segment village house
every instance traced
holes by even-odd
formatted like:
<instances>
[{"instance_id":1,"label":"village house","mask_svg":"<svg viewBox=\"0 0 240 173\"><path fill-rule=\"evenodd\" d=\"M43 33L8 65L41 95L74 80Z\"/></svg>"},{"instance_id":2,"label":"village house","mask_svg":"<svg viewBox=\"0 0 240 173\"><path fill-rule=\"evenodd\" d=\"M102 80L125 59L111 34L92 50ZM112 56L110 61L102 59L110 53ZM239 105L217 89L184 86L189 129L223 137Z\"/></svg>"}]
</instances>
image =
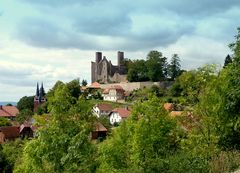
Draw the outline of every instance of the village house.
<instances>
[{"instance_id":1,"label":"village house","mask_svg":"<svg viewBox=\"0 0 240 173\"><path fill-rule=\"evenodd\" d=\"M128 109L129 108L117 108L113 109L109 115L110 123L113 125L117 123L119 123L123 120L129 117L131 113Z\"/></svg>"},{"instance_id":2,"label":"village house","mask_svg":"<svg viewBox=\"0 0 240 173\"><path fill-rule=\"evenodd\" d=\"M109 101L116 102L122 100L124 100L124 92L125 92L123 88L122 87L118 85L114 85L114 86L109 87L111 88L106 88L103 92L103 98L105 101Z\"/></svg>"},{"instance_id":3,"label":"village house","mask_svg":"<svg viewBox=\"0 0 240 173\"><path fill-rule=\"evenodd\" d=\"M28 124L22 124L19 129L19 133L22 139L23 138L33 138L34 136L34 127L32 125Z\"/></svg>"},{"instance_id":4,"label":"village house","mask_svg":"<svg viewBox=\"0 0 240 173\"><path fill-rule=\"evenodd\" d=\"M19 112L19 111L16 106L4 106L0 105L0 117L8 118L9 119L14 120Z\"/></svg>"},{"instance_id":5,"label":"village house","mask_svg":"<svg viewBox=\"0 0 240 173\"><path fill-rule=\"evenodd\" d=\"M107 134L107 130L100 122L96 122L94 125L94 128L92 132L91 131L91 136L92 140L98 139L101 138L103 139L106 138Z\"/></svg>"},{"instance_id":6,"label":"village house","mask_svg":"<svg viewBox=\"0 0 240 173\"><path fill-rule=\"evenodd\" d=\"M113 108L111 104L103 103L99 103L97 104L93 107L93 111L94 115L96 115L98 118L102 116L106 116L109 115Z\"/></svg>"},{"instance_id":7,"label":"village house","mask_svg":"<svg viewBox=\"0 0 240 173\"><path fill-rule=\"evenodd\" d=\"M19 126L6 126L4 127L0 127L0 143L4 143L4 142L9 140L13 140L19 137L20 136L19 131Z\"/></svg>"}]
</instances>

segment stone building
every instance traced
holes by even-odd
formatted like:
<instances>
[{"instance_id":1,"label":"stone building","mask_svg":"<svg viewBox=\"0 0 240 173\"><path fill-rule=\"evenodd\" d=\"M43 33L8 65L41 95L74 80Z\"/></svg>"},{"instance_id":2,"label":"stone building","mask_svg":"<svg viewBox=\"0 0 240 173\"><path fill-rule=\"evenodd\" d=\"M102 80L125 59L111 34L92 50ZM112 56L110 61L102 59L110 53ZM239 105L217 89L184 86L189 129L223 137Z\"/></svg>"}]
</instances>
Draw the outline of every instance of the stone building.
<instances>
[{"instance_id":1,"label":"stone building","mask_svg":"<svg viewBox=\"0 0 240 173\"><path fill-rule=\"evenodd\" d=\"M127 69L125 65L124 64L124 52L122 52L118 51L117 56L118 64L116 65L112 65L111 61L108 61L104 55L102 59L102 52L96 52L96 58L95 62L91 62L91 78L93 84L93 82L106 83L114 83L125 82L127 81L126 76L127 78Z\"/></svg>"}]
</instances>

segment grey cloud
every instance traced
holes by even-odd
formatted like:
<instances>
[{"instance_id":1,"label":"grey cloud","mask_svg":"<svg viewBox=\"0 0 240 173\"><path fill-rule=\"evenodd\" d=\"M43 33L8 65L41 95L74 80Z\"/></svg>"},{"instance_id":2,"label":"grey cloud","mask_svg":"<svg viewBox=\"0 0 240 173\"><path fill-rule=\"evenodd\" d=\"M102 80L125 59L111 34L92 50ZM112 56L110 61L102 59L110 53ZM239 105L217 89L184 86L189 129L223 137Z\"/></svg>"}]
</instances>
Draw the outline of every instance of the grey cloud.
<instances>
[{"instance_id":1,"label":"grey cloud","mask_svg":"<svg viewBox=\"0 0 240 173\"><path fill-rule=\"evenodd\" d=\"M25 42L30 45L39 47L52 48L66 48L64 49L71 48L91 49L91 47L96 47L94 42L79 34L70 32L65 30L57 25L48 21L40 19L34 19L30 18L32 19L27 19L22 22L19 26L18 30L15 34L19 39Z\"/></svg>"},{"instance_id":2,"label":"grey cloud","mask_svg":"<svg viewBox=\"0 0 240 173\"><path fill-rule=\"evenodd\" d=\"M53 8L57 7L61 7L74 5L79 4L87 4L85 5L93 3L95 1L97 0L94 0L67 0L68 1L64 0L39 0L35 1L35 0L34 1L30 0L21 0L31 4L36 5L48 6Z\"/></svg>"},{"instance_id":3,"label":"grey cloud","mask_svg":"<svg viewBox=\"0 0 240 173\"><path fill-rule=\"evenodd\" d=\"M234 6L239 6L238 0L230 0L226 2L225 0L213 1L204 0L198 2L190 0L176 1L169 1L165 0L161 1L151 0L147 1L139 0L138 3L134 2L130 3L126 0L120 1L98 1L94 0L88 1L88 5L85 1L72 0L68 1L58 0L49 1L45 0L37 1L23 0L32 4L40 4L48 7L45 12L40 8L43 18L47 18L49 14L53 14L57 20L51 22L41 19L25 19L19 26L17 33L18 38L28 44L39 47L67 49L68 48L75 48L84 50L103 49L107 50L120 49L125 49L132 51L142 49L147 49L152 47L165 46L172 44L184 35L190 35L194 33L208 37L211 32L217 35L223 31L227 33L232 29L232 31L236 28L231 28L226 25L219 25L223 28L220 30L215 26L211 26L216 15L223 14ZM153 16L154 21L150 22L146 19L142 21L143 27L139 26L134 20L133 16L138 16L139 14L149 16ZM67 28L63 28L59 23L60 19L68 20L68 24ZM107 43L98 38L100 37L110 39ZM220 21L226 16L219 16ZM210 30L205 31L206 25Z\"/></svg>"}]
</instances>

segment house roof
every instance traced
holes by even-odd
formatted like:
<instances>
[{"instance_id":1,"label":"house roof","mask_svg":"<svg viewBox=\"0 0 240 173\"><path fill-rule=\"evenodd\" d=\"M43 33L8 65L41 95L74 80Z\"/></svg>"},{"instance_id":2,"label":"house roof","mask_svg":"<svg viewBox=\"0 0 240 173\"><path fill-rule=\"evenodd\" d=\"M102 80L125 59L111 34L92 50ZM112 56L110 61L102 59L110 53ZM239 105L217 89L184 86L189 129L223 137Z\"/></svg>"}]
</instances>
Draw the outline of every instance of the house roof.
<instances>
[{"instance_id":1,"label":"house roof","mask_svg":"<svg viewBox=\"0 0 240 173\"><path fill-rule=\"evenodd\" d=\"M96 122L94 125L94 131L98 131L96 132L103 131L107 131L107 130L100 122Z\"/></svg>"},{"instance_id":2,"label":"house roof","mask_svg":"<svg viewBox=\"0 0 240 173\"><path fill-rule=\"evenodd\" d=\"M19 126L7 126L3 127L0 127L0 132L1 132L5 135L5 139L8 139L15 138L19 137Z\"/></svg>"},{"instance_id":3,"label":"house roof","mask_svg":"<svg viewBox=\"0 0 240 173\"><path fill-rule=\"evenodd\" d=\"M166 103L163 105L164 109L169 111L173 110L174 107L173 103Z\"/></svg>"},{"instance_id":4,"label":"house roof","mask_svg":"<svg viewBox=\"0 0 240 173\"><path fill-rule=\"evenodd\" d=\"M118 113L121 118L126 118L130 116L131 112L126 108L116 108L111 111L114 112Z\"/></svg>"},{"instance_id":5,"label":"house roof","mask_svg":"<svg viewBox=\"0 0 240 173\"><path fill-rule=\"evenodd\" d=\"M95 82L91 84L88 88L93 88L100 89L101 87L101 85L97 82Z\"/></svg>"},{"instance_id":6,"label":"house roof","mask_svg":"<svg viewBox=\"0 0 240 173\"><path fill-rule=\"evenodd\" d=\"M119 85L112 85L111 87L107 88L103 91L103 94L108 94L110 90L116 90L118 92L124 92L124 89Z\"/></svg>"},{"instance_id":7,"label":"house roof","mask_svg":"<svg viewBox=\"0 0 240 173\"><path fill-rule=\"evenodd\" d=\"M22 132L24 128L30 128L33 132L34 130L34 126L30 125L32 124L28 124L24 123L26 124L22 124L19 129L20 134Z\"/></svg>"},{"instance_id":8,"label":"house roof","mask_svg":"<svg viewBox=\"0 0 240 173\"><path fill-rule=\"evenodd\" d=\"M183 115L183 111L171 111L170 114L170 116L175 117Z\"/></svg>"},{"instance_id":9,"label":"house roof","mask_svg":"<svg viewBox=\"0 0 240 173\"><path fill-rule=\"evenodd\" d=\"M4 106L0 105L0 117L16 117L19 112L19 111L16 106Z\"/></svg>"},{"instance_id":10,"label":"house roof","mask_svg":"<svg viewBox=\"0 0 240 173\"><path fill-rule=\"evenodd\" d=\"M98 110L105 111L111 111L113 108L111 104L103 103L98 103L98 105L97 103L95 107L98 107L100 109Z\"/></svg>"}]
</instances>

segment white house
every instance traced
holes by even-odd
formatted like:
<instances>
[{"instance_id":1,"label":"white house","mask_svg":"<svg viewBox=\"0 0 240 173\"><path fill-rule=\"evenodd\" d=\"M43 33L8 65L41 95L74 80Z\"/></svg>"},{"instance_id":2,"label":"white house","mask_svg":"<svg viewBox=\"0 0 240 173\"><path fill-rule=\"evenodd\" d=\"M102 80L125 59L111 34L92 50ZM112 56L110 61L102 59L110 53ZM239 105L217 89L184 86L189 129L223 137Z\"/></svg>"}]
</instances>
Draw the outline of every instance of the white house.
<instances>
[{"instance_id":1,"label":"white house","mask_svg":"<svg viewBox=\"0 0 240 173\"><path fill-rule=\"evenodd\" d=\"M112 111L113 108L111 104L103 103L99 103L95 105L92 110L93 112L98 118L102 116L106 116L110 114L109 113Z\"/></svg>"},{"instance_id":2,"label":"white house","mask_svg":"<svg viewBox=\"0 0 240 173\"><path fill-rule=\"evenodd\" d=\"M103 99L107 101L117 102L119 100L124 100L124 92L125 92L123 88L121 86L117 85L113 86L111 86L111 87L104 90L103 93Z\"/></svg>"},{"instance_id":3,"label":"white house","mask_svg":"<svg viewBox=\"0 0 240 173\"><path fill-rule=\"evenodd\" d=\"M113 109L109 115L110 119L110 123L113 125L115 123L119 123L123 120L130 116L131 112L127 109L129 108L116 108L114 109Z\"/></svg>"}]
</instances>

